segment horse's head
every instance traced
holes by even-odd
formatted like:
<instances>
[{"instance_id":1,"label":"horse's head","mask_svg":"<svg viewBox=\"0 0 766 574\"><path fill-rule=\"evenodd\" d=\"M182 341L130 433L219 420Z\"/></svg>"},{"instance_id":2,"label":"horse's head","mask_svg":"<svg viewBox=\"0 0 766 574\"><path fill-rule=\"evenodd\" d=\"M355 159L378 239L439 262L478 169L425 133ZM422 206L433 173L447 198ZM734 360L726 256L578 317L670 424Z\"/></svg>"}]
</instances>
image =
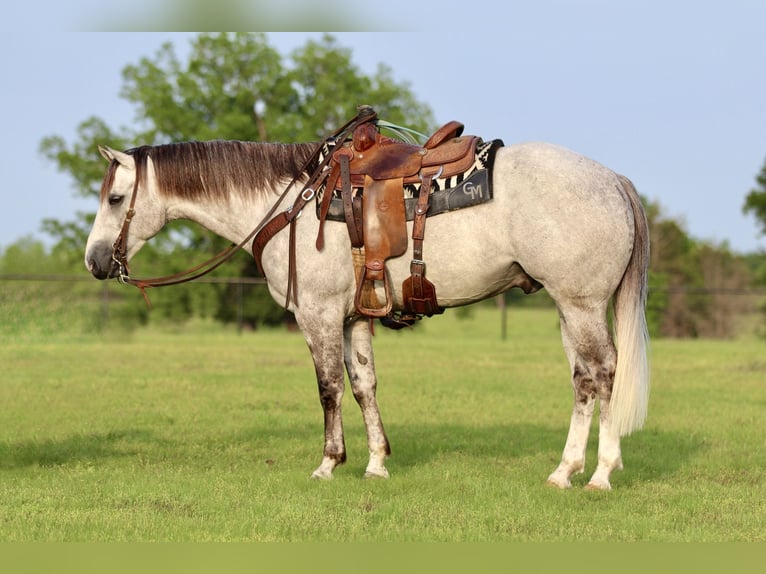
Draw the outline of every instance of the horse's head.
<instances>
[{"instance_id":1,"label":"horse's head","mask_svg":"<svg viewBox=\"0 0 766 574\"><path fill-rule=\"evenodd\" d=\"M150 176L151 162L148 158L137 161L134 153L119 152L105 147L98 147L101 154L110 164L101 187L100 202L93 226L86 245L85 258L86 267L97 279L103 279L128 275L127 263L146 241L157 233L166 222L165 210Z\"/></svg>"}]
</instances>

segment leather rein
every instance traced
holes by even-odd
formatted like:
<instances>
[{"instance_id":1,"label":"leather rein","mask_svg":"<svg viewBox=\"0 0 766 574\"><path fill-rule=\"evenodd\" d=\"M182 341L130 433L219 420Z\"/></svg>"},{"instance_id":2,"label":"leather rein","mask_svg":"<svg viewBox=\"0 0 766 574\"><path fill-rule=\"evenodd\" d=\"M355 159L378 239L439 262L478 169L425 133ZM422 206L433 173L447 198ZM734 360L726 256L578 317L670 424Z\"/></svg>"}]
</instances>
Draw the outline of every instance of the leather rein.
<instances>
[{"instance_id":1,"label":"leather rein","mask_svg":"<svg viewBox=\"0 0 766 574\"><path fill-rule=\"evenodd\" d=\"M113 244L112 253L112 260L118 266L117 279L122 284L135 286L140 290L148 306L152 305L146 293L147 288L175 285L195 280L211 272L233 257L236 252L256 237L267 224L275 220L280 220L277 225L270 225L271 229L280 230L295 220L300 214L305 205L315 197L317 184L322 182L325 168L333 155L327 154L313 172L292 206L275 217L274 214L290 190L317 159L323 148L321 143L308 159L298 174L294 177L268 212L249 234L239 244L232 244L209 259L184 271L169 275L151 278L131 278L127 257L127 245L130 225L135 214L135 207L140 178L135 179L131 200L119 234ZM360 106L357 116L352 119L326 139L325 143L332 146L341 141L359 124L371 120L370 107ZM294 257L289 257L292 265Z\"/></svg>"}]
</instances>

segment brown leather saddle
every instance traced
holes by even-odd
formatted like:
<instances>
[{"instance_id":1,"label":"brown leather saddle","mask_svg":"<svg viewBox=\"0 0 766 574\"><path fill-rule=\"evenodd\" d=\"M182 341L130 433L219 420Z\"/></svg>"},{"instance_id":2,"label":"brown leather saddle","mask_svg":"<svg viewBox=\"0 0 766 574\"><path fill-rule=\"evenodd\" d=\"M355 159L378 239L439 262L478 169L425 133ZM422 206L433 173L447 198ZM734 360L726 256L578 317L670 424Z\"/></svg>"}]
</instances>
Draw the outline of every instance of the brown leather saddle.
<instances>
[{"instance_id":1,"label":"brown leather saddle","mask_svg":"<svg viewBox=\"0 0 766 574\"><path fill-rule=\"evenodd\" d=\"M425 278L425 263L422 258L425 224L433 180L465 173L474 163L478 136L462 136L464 125L454 120L441 127L421 146L386 137L381 134L377 125L375 112L369 108L369 118L355 127L350 139L332 150L328 177L320 209L320 230L316 246L322 249L322 235L331 197L338 192L343 200L345 218L353 251L357 281L355 305L358 312L365 316L392 319L392 289L385 265L386 260L403 255L407 251L408 239L406 221L404 186L410 184L420 185L413 223L413 257L410 268L411 275L402 284L403 311L394 322L402 322L402 326L410 324L420 316L429 316L444 311L438 306L435 286ZM381 302L374 289L379 283L383 286L384 298Z\"/></svg>"},{"instance_id":2,"label":"brown leather saddle","mask_svg":"<svg viewBox=\"0 0 766 574\"><path fill-rule=\"evenodd\" d=\"M444 312L438 305L435 286L425 278L426 266L423 260L423 243L432 185L435 180L465 173L474 163L479 136L462 136L463 124L454 120L441 127L421 146L386 137L379 132L376 112L369 106L361 106L356 117L341 128L320 147L313 158L318 163L292 206L266 222L254 238L253 253L261 272L261 254L268 241L281 230L290 225L290 244L287 301L297 303L296 286L295 221L305 206L316 197L316 190L323 191L318 211L320 223L316 244L318 250L324 249L323 230L333 197L340 195L351 244L356 280L355 307L361 315L381 319L385 325L394 328L408 326L421 317ZM408 244L404 186L419 186L413 221L413 258L410 265L410 275L401 286L403 310L393 315L393 291L385 265L388 259L404 255ZM377 295L376 287L382 287L384 295L382 302Z\"/></svg>"}]
</instances>

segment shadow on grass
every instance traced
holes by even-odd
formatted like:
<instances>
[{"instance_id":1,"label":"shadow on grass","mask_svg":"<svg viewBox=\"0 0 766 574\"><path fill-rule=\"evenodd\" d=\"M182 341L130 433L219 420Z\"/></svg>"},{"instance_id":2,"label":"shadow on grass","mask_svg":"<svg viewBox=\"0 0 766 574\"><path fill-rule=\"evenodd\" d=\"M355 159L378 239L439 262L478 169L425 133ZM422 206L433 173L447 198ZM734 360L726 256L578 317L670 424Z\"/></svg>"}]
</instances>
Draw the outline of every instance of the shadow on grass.
<instances>
[{"instance_id":1,"label":"shadow on grass","mask_svg":"<svg viewBox=\"0 0 766 574\"><path fill-rule=\"evenodd\" d=\"M269 424L257 424L229 434L214 434L202 440L181 437L173 439L156 437L150 430L138 429L75 435L60 439L33 440L0 444L0 470L34 466L51 467L76 462L96 462L100 460L141 455L165 461L168 451L185 460L197 459L208 465L224 464L221 453L223 448L249 444L245 458L254 464L261 458L270 462L273 456L290 450L292 458L305 456L307 472L322 459L322 429L316 424L300 424L276 423L272 420ZM507 462L511 466L522 458L536 458L543 474L552 471L558 463L566 436L566 429L524 423L490 426L450 423L434 424L420 423L406 426L399 425L388 429L393 452L389 467L394 473L406 473L419 466L441 464L440 459L453 456L478 467ZM620 474L620 482L626 486L672 476L706 448L701 438L676 432L647 429L622 440L622 449L625 471ZM363 429L355 427L346 430L349 453L348 467L363 469L366 464L366 449ZM588 445L586 477L595 469L597 457L597 432L594 428Z\"/></svg>"},{"instance_id":2,"label":"shadow on grass","mask_svg":"<svg viewBox=\"0 0 766 574\"><path fill-rule=\"evenodd\" d=\"M130 456L135 453L132 442L146 442L151 439L150 432L139 430L126 430L103 433L79 434L60 439L33 440L0 444L0 470L33 466L50 467L75 462L93 462L103 459Z\"/></svg>"},{"instance_id":3,"label":"shadow on grass","mask_svg":"<svg viewBox=\"0 0 766 574\"><path fill-rule=\"evenodd\" d=\"M387 429L392 448L389 469L395 473L408 472L417 466L442 464L438 460L453 455L478 466L507 462L511 466L520 459L537 458L545 477L559 463L568 429L523 423L491 426L473 426L469 424L453 423L432 424L420 423L406 426L393 426ZM619 473L620 481L624 486L671 477L707 448L701 438L678 432L648 429L623 438L621 447L626 471ZM304 451L309 452L306 464L307 469L321 460L322 450L321 428L316 425L286 425L278 424L257 425L225 438L218 437L216 442L248 443L256 447L260 443L269 442L272 446L297 442L305 446ZM366 464L366 445L363 428L351 427L345 430L349 459L346 465L362 471ZM594 426L588 445L584 483L597 465L598 432Z\"/></svg>"},{"instance_id":4,"label":"shadow on grass","mask_svg":"<svg viewBox=\"0 0 766 574\"><path fill-rule=\"evenodd\" d=\"M566 438L566 428L559 429L545 426L521 423L487 427L474 427L469 424L421 424L395 429L388 435L392 442L393 458L392 465L402 470L424 464L433 464L433 460L448 455L468 457L477 465L490 464L505 460L512 465L515 459L542 457L547 465L543 472L551 472L559 462ZM648 429L622 439L622 455L626 470L620 474L620 482L625 485L661 479L675 474L706 448L701 438L677 432ZM585 476L589 478L597 463L598 431L594 428L591 433L587 451Z\"/></svg>"}]
</instances>

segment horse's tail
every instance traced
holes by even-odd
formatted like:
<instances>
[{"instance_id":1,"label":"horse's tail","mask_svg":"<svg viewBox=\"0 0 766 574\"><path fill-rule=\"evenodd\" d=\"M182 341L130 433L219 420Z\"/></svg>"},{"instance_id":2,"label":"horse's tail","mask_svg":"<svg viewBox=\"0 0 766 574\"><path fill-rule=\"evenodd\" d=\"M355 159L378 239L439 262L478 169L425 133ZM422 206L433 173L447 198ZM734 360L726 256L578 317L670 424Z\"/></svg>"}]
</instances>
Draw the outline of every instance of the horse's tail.
<instances>
[{"instance_id":1,"label":"horse's tail","mask_svg":"<svg viewBox=\"0 0 766 574\"><path fill-rule=\"evenodd\" d=\"M621 437L643 427L647 414L649 391L649 340L645 312L649 256L649 235L647 219L637 191L631 181L623 176L618 176L632 209L635 233L631 257L614 297L614 311L618 356L610 405L610 422L612 427Z\"/></svg>"}]
</instances>

